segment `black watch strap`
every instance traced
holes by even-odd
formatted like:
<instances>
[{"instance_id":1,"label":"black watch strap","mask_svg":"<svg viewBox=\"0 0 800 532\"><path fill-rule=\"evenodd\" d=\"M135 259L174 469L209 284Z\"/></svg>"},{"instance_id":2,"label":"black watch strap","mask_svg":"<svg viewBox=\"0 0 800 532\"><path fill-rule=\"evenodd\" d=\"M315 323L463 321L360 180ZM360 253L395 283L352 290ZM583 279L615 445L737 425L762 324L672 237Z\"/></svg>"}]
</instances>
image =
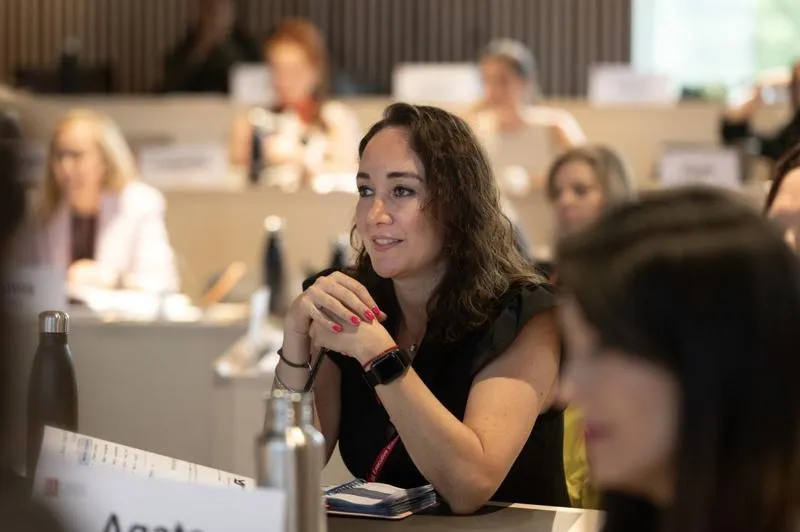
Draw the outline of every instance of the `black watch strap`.
<instances>
[{"instance_id":1,"label":"black watch strap","mask_svg":"<svg viewBox=\"0 0 800 532\"><path fill-rule=\"evenodd\" d=\"M374 362L368 370L365 370L364 376L368 384L373 387L389 383L403 375L410 365L412 361L411 357L407 351L400 348L396 348L386 353L379 359Z\"/></svg>"}]
</instances>

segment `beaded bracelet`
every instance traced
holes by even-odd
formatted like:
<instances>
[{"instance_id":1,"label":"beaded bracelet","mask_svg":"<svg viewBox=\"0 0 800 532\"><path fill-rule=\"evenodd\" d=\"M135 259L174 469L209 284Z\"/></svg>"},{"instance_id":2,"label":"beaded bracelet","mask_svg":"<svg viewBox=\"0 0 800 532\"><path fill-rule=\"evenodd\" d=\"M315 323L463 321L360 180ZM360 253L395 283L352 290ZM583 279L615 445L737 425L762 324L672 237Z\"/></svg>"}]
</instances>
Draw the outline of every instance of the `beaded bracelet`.
<instances>
[{"instance_id":1,"label":"beaded bracelet","mask_svg":"<svg viewBox=\"0 0 800 532\"><path fill-rule=\"evenodd\" d=\"M274 375L274 385L279 389L287 391L293 393L303 393L303 390L298 390L291 388L284 384L276 372Z\"/></svg>"}]
</instances>

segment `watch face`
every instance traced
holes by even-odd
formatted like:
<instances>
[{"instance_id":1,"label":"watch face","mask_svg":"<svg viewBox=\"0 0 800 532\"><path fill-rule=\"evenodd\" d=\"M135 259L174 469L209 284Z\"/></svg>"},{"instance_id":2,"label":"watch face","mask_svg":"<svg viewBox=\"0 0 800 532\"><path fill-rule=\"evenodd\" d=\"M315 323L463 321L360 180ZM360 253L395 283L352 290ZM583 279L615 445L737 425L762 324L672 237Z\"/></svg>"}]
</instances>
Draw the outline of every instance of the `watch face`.
<instances>
[{"instance_id":1,"label":"watch face","mask_svg":"<svg viewBox=\"0 0 800 532\"><path fill-rule=\"evenodd\" d=\"M410 364L410 357L404 352L398 349L389 353L383 358L373 364L370 370L366 373L368 380L373 386L388 383L402 375Z\"/></svg>"}]
</instances>

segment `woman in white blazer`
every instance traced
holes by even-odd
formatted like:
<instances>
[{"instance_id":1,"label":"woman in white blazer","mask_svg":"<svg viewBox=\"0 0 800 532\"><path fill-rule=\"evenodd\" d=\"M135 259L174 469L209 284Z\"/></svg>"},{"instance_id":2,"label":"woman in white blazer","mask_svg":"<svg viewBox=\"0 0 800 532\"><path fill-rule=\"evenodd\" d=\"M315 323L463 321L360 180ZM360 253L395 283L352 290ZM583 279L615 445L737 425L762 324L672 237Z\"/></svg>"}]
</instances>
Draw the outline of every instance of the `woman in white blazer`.
<instances>
[{"instance_id":1,"label":"woman in white blazer","mask_svg":"<svg viewBox=\"0 0 800 532\"><path fill-rule=\"evenodd\" d=\"M162 292L177 291L179 283L174 255L164 222L165 201L160 192L138 180L134 157L118 126L108 117L90 110L73 110L64 117L57 127L50 144L45 176L36 214L22 237L23 261L65 267L70 284Z\"/></svg>"}]
</instances>

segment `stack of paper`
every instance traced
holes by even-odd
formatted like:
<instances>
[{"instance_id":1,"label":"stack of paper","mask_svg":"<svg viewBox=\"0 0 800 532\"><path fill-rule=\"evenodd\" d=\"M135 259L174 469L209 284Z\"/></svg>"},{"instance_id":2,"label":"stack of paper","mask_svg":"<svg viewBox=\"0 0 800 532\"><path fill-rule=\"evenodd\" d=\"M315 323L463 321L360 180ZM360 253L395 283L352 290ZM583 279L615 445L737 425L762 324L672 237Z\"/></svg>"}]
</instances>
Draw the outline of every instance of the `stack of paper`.
<instances>
[{"instance_id":1,"label":"stack of paper","mask_svg":"<svg viewBox=\"0 0 800 532\"><path fill-rule=\"evenodd\" d=\"M390 519L401 519L437 505L437 497L436 493L431 485L408 489L404 489L380 483L369 483L363 480L355 480L348 483L325 490L325 501L328 513L333 514L352 515Z\"/></svg>"},{"instance_id":2,"label":"stack of paper","mask_svg":"<svg viewBox=\"0 0 800 532\"><path fill-rule=\"evenodd\" d=\"M151 479L166 480L213 486L225 486L244 489L255 489L255 480L223 471L110 442L100 439L47 426L45 429L37 472L37 476L43 473L40 469L45 468L45 473L50 473L62 464L74 464L84 467L102 467Z\"/></svg>"}]
</instances>

